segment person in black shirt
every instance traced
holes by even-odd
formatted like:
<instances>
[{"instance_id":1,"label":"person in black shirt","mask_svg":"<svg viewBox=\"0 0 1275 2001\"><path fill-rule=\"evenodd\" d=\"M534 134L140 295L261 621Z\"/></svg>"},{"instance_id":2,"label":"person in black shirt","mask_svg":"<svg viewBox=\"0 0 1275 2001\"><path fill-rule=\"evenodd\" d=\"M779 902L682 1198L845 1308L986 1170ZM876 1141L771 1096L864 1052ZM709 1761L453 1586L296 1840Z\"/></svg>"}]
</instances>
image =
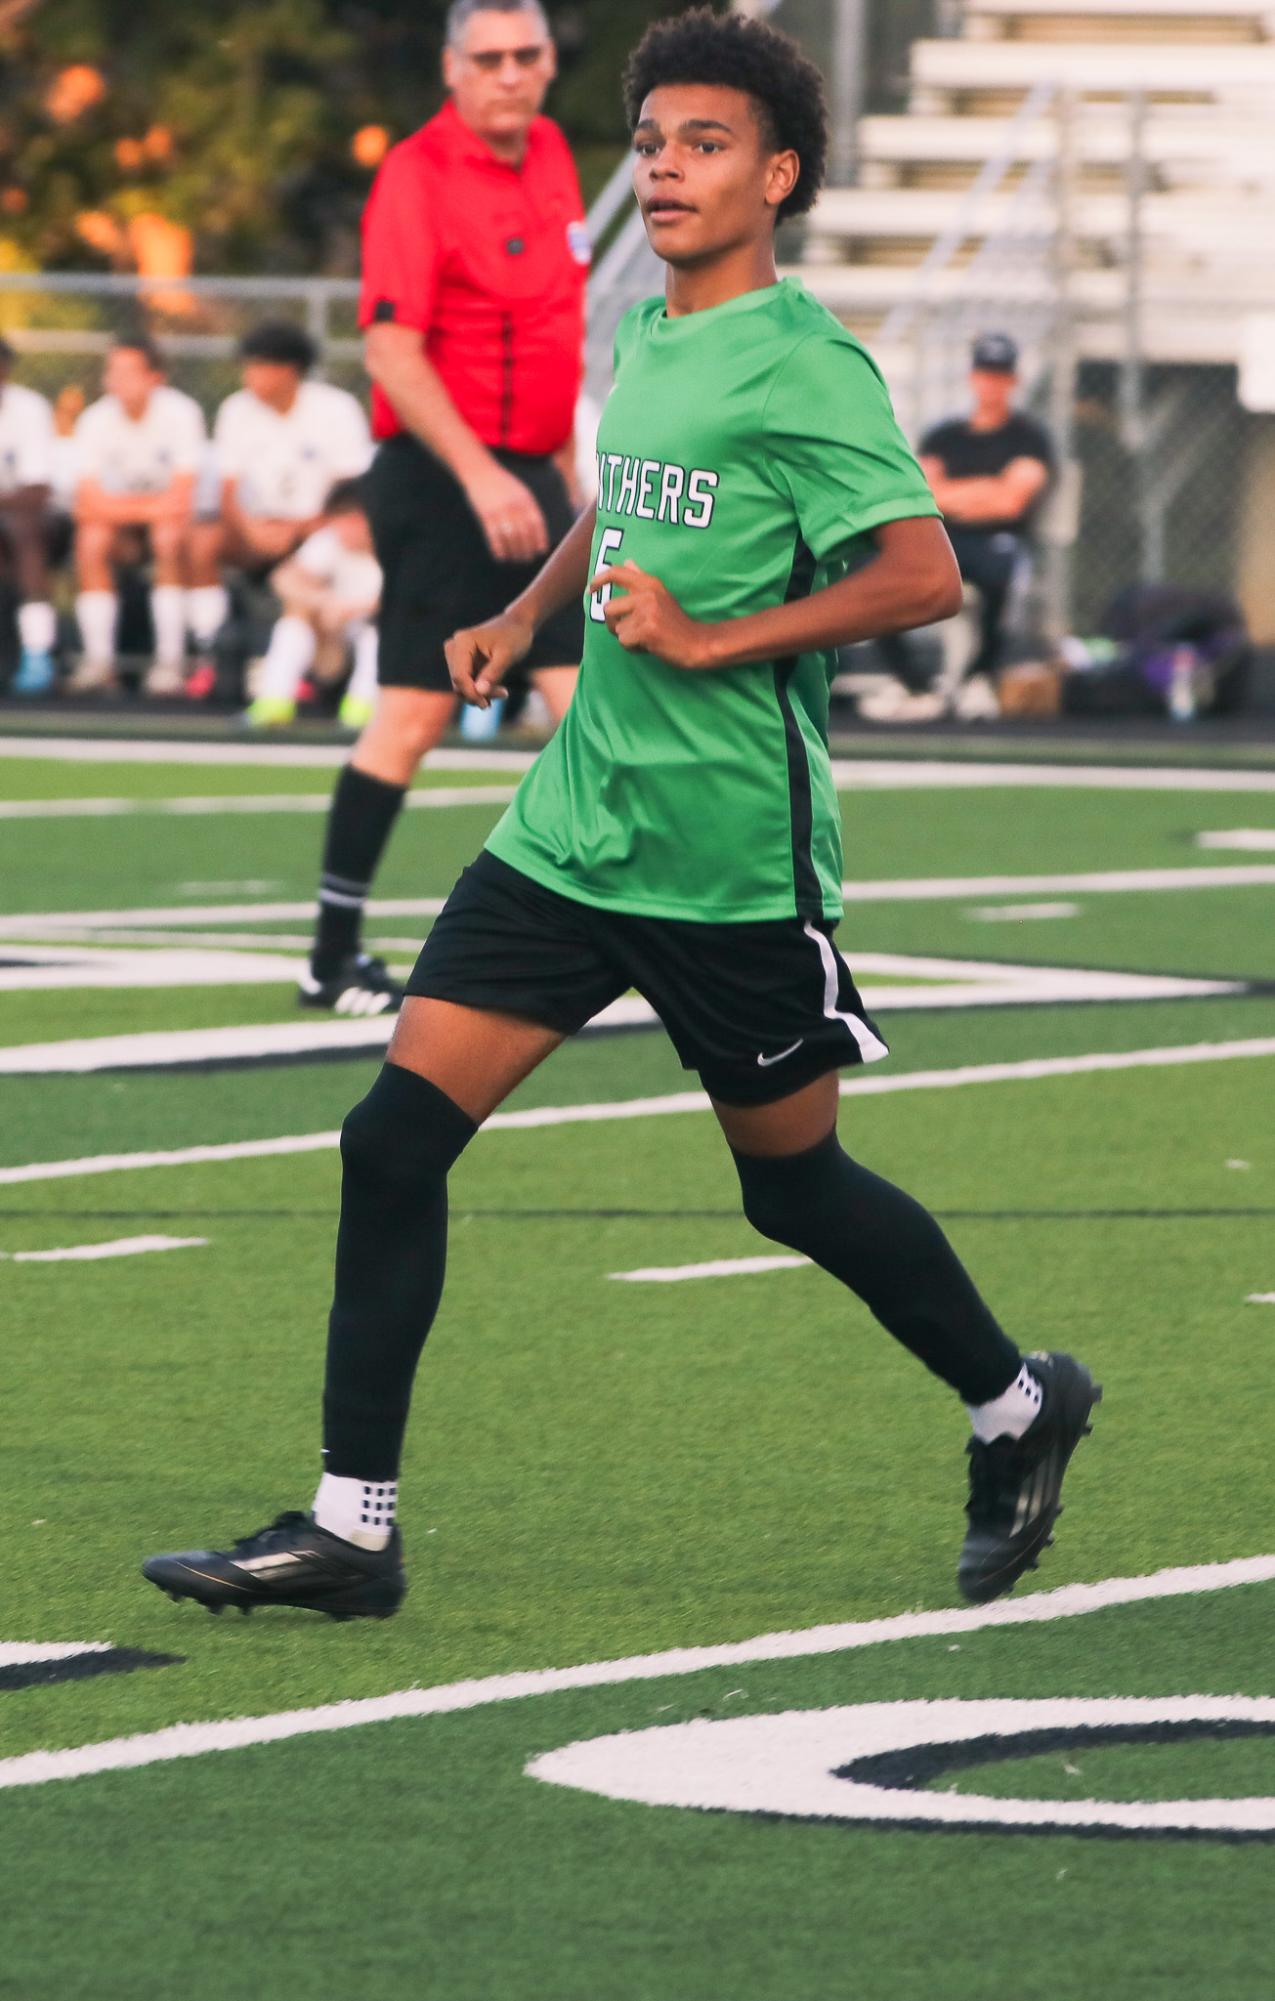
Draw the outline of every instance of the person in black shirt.
<instances>
[{"instance_id":1,"label":"person in black shirt","mask_svg":"<svg viewBox=\"0 0 1275 2001\"><path fill-rule=\"evenodd\" d=\"M1013 406L1018 383L1018 347L1008 335L992 333L981 336L974 344L970 380L974 408L970 417L943 422L926 433L920 444L920 463L943 514L963 580L977 589L981 602L981 645L965 676L989 675L999 663L1004 612L1013 577L1054 469L1055 455L1048 431L1036 420Z\"/></svg>"},{"instance_id":2,"label":"person in black shirt","mask_svg":"<svg viewBox=\"0 0 1275 2001\"><path fill-rule=\"evenodd\" d=\"M943 515L963 581L977 591L980 601L980 643L962 678L965 695L948 685L944 675L934 692L925 692L911 648L901 634L877 641L879 654L903 688L862 703L860 712L873 721L931 720L954 707L957 713L976 718L996 711L986 678L969 689L974 677L989 677L1000 663L1005 610L1016 570L1029 543L1032 522L1050 483L1056 460L1046 427L1013 405L1018 383L1018 347L1008 335L988 332L974 341L970 381L974 408L968 417L949 419L925 432L918 451L921 465Z\"/></svg>"}]
</instances>

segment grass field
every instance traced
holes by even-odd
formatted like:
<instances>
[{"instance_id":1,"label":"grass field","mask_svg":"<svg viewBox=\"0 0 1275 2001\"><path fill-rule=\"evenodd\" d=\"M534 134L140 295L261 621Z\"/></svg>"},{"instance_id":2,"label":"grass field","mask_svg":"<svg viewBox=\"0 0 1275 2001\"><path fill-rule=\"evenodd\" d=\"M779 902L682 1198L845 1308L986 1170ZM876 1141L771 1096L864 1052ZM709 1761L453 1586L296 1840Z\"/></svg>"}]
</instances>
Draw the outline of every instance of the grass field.
<instances>
[{"instance_id":1,"label":"grass field","mask_svg":"<svg viewBox=\"0 0 1275 2001\"><path fill-rule=\"evenodd\" d=\"M0 1289L5 1330L4 1588L0 1627L0 1995L7 2001L309 2001L344 1994L464 2001L1062 2001L1269 2001L1275 1569L1269 1437L1275 1298L1275 853L1200 846L1199 835L1275 831L1275 773L1249 765L1229 790L1180 767L1151 782L969 782L842 779L851 902L839 942L862 962L895 1054L844 1097L843 1143L934 1207L1016 1338L1081 1354L1107 1388L1096 1431L1077 1458L1056 1549L1005 1610L959 1612L953 1577L964 1493L964 1416L840 1288L810 1268L628 1283L615 1275L768 1253L737 1213L734 1177L708 1111L660 1103L694 1088L656 1029L587 1033L528 1083L455 1171L450 1283L419 1386L403 1487L411 1596L389 1624L337 1625L301 1613L218 1620L168 1602L137 1575L148 1551L238 1535L311 1495L337 1187L333 1133L376 1071L375 1047L271 1054L255 1035L296 1019L286 968L304 940L328 773L308 766L8 757L0 739ZM769 1751L776 1716L837 1711L822 1786L891 1705L996 1704L978 1763L915 1781L966 1819L938 1828L799 1800L800 1762ZM405 815L380 881L371 930L401 962L499 810L500 772L444 768L427 781L453 802ZM1013 1746L1020 1704L1083 1700L1090 1734ZM1236 1698L1235 1715L1120 1732L1118 1704ZM697 1760L736 1741L725 1766L746 1805L721 1803ZM1193 1802L1219 1825L1158 1839L1170 1801ZM159 1237L185 1247L89 1259L39 1256ZM1124 1803L1137 1823L1116 1831L1087 1802ZM243 1029L229 1063L201 1035ZM995 1817L1044 1801L1030 1831Z\"/></svg>"}]
</instances>

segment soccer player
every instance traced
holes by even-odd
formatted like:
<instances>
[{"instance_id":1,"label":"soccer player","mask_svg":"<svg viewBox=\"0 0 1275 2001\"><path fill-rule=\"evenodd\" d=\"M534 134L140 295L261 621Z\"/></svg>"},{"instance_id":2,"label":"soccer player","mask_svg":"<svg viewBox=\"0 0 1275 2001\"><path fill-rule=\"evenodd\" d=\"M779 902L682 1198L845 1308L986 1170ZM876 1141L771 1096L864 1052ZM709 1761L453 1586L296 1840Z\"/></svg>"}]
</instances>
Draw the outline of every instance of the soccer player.
<instances>
[{"instance_id":1,"label":"soccer player","mask_svg":"<svg viewBox=\"0 0 1275 2001\"><path fill-rule=\"evenodd\" d=\"M54 430L52 408L40 393L9 380L15 351L0 338L0 554L11 568L19 597L17 620L21 654L10 692L16 695L37 696L53 688L56 676L53 654L56 637L56 619L49 592L48 568L51 527L51 492Z\"/></svg>"},{"instance_id":2,"label":"soccer player","mask_svg":"<svg viewBox=\"0 0 1275 2001\"><path fill-rule=\"evenodd\" d=\"M376 693L377 633L375 622L383 579L372 550L360 479L339 480L327 497L321 523L293 555L271 574L271 587L284 605L261 665L257 695L244 716L250 728L285 726L295 720L298 687L304 675L316 666L323 678L335 679L348 654L353 654L353 671L341 705L340 718L345 727L361 727L369 717Z\"/></svg>"},{"instance_id":3,"label":"soccer player","mask_svg":"<svg viewBox=\"0 0 1275 2001\"><path fill-rule=\"evenodd\" d=\"M167 384L161 355L146 335L118 340L107 355L103 376L104 396L85 410L76 425L75 558L78 592L75 609L84 651L70 685L75 693L105 688L113 684L118 602L113 568L133 545L148 546L153 564L151 607L156 654L143 684L148 695L172 695L184 688L187 626L186 580L189 573L195 485L206 447L206 429L201 408L191 397Z\"/></svg>"},{"instance_id":4,"label":"soccer player","mask_svg":"<svg viewBox=\"0 0 1275 2001\"><path fill-rule=\"evenodd\" d=\"M763 1234L806 1255L856 1293L890 1332L967 1403L973 1424L968 1528L957 1574L964 1595L982 1601L1007 1591L1050 1539L1064 1471L1099 1395L1086 1370L1064 1354L1024 1357L992 1315L934 1219L912 1199L846 1155L837 1138L838 1070L888 1053L831 938L841 908L839 822L825 735L831 647L950 613L960 581L930 493L896 426L882 382L864 349L796 283L775 281L774 223L810 208L821 180L827 136L818 74L790 41L759 22L697 10L650 29L625 73L638 195L652 243L668 264L667 297L639 304L618 330L616 384L600 426L598 504L503 615L454 636L447 650L458 690L484 704L544 620L588 586L590 611L580 688L565 721L444 909L420 956L384 1069L342 1130L344 1180L325 1395L326 1466L311 1515L292 1513L229 1550L152 1557L143 1573L164 1589L208 1603L305 1605L341 1616L391 1614L406 1588L395 1513L400 1449L417 1359L443 1290L448 1170L487 1116L561 1041L632 984L655 1005L686 1066L699 1071L737 1168L745 1213Z\"/></svg>"},{"instance_id":5,"label":"soccer player","mask_svg":"<svg viewBox=\"0 0 1275 2001\"><path fill-rule=\"evenodd\" d=\"M380 444L368 483L368 508L384 579L377 708L336 785L325 842L314 948L298 997L303 1006L349 1011L355 989L360 1013L397 1008L402 990L359 944L365 899L416 769L452 721L457 703L443 651L448 636L517 594L575 519L569 487L574 413L583 371L584 313L589 247L579 186L566 139L541 109L557 64L540 0L455 0L448 13L443 68L449 99L436 117L390 152L379 173L364 216L361 321L373 391L373 427ZM563 604L543 623L521 663L556 718L570 701L582 648L579 602Z\"/></svg>"},{"instance_id":6,"label":"soccer player","mask_svg":"<svg viewBox=\"0 0 1275 2001\"><path fill-rule=\"evenodd\" d=\"M304 329L283 320L262 322L247 333L240 347L243 387L223 401L214 424L214 443L222 484L222 560L261 577L294 552L320 524L326 496L335 482L359 477L368 467L372 449L367 420L357 398L336 386L307 379L317 357L316 347Z\"/></svg>"}]
</instances>

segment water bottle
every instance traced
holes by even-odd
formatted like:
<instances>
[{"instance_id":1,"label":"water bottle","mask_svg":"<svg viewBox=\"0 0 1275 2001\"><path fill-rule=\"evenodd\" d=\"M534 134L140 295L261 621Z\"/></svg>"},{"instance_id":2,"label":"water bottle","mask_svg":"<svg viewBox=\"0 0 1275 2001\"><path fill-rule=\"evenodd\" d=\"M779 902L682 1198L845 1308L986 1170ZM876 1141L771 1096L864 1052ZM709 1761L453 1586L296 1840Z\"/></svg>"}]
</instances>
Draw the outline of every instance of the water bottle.
<instances>
[{"instance_id":1,"label":"water bottle","mask_svg":"<svg viewBox=\"0 0 1275 2001\"><path fill-rule=\"evenodd\" d=\"M1168 698L1168 712L1174 723L1190 723L1195 719L1197 712L1195 680L1195 653L1191 647L1177 647L1172 654Z\"/></svg>"},{"instance_id":2,"label":"water bottle","mask_svg":"<svg viewBox=\"0 0 1275 2001\"><path fill-rule=\"evenodd\" d=\"M477 743L489 741L497 736L501 725L506 698L500 696L493 700L485 711L469 704L462 705L460 721L461 735L466 742Z\"/></svg>"}]
</instances>

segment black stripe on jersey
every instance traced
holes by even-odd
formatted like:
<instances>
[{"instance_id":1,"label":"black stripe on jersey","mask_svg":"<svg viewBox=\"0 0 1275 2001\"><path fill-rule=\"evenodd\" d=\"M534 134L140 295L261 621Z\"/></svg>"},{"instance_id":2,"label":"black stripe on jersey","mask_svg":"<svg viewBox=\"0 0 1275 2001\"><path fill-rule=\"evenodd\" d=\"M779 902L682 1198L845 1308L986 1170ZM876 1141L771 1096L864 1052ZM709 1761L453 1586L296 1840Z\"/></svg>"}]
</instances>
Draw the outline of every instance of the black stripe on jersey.
<instances>
[{"instance_id":1,"label":"black stripe on jersey","mask_svg":"<svg viewBox=\"0 0 1275 2001\"><path fill-rule=\"evenodd\" d=\"M773 668L775 691L784 724L789 787L793 873L796 915L808 919L821 919L823 914L822 894L812 855L813 816L810 777L806 746L790 698L788 684L798 664L797 654L776 661ZM812 552L799 537L784 599L787 604L810 595L817 562Z\"/></svg>"}]
</instances>

